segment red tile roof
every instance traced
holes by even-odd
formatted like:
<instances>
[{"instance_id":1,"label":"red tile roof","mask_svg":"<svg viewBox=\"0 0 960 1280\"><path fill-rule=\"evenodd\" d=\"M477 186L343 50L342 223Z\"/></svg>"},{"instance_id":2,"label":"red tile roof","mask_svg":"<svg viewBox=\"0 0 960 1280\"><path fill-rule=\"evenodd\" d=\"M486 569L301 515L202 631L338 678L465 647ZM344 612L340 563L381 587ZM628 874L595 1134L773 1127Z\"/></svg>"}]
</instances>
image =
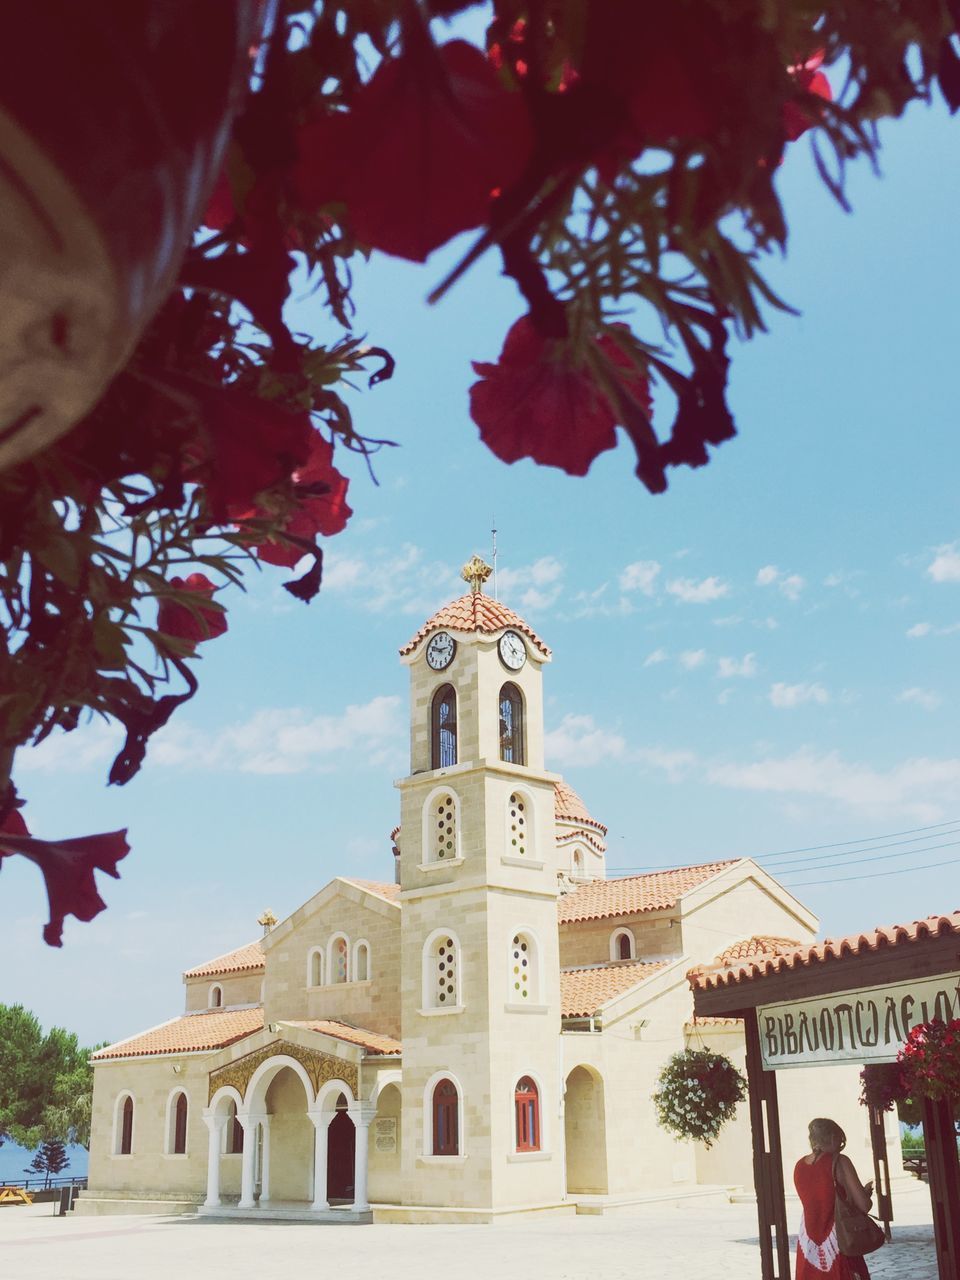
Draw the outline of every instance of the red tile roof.
<instances>
[{"instance_id":1,"label":"red tile roof","mask_svg":"<svg viewBox=\"0 0 960 1280\"><path fill-rule=\"evenodd\" d=\"M264 955L261 942L257 940L186 971L183 976L187 978L213 976L262 969L264 962Z\"/></svg>"},{"instance_id":2,"label":"red tile roof","mask_svg":"<svg viewBox=\"0 0 960 1280\"><path fill-rule=\"evenodd\" d=\"M551 651L526 622L513 611L498 601L480 592L467 594L445 605L426 622L412 638L399 651L402 657L414 651L424 638L433 631L444 629L467 634L481 633L493 634L508 628L522 632L546 659L551 656Z\"/></svg>"},{"instance_id":3,"label":"red tile roof","mask_svg":"<svg viewBox=\"0 0 960 1280\"><path fill-rule=\"evenodd\" d=\"M395 904L399 904L400 898L400 886L391 882L377 882L349 877L338 877L349 883Z\"/></svg>"},{"instance_id":4,"label":"red tile roof","mask_svg":"<svg viewBox=\"0 0 960 1280\"><path fill-rule=\"evenodd\" d=\"M558 900L558 917L560 923L606 918L672 908L682 896L741 860L730 860L621 878L591 881Z\"/></svg>"},{"instance_id":5,"label":"red tile roof","mask_svg":"<svg viewBox=\"0 0 960 1280\"><path fill-rule=\"evenodd\" d=\"M715 963L724 966L732 965L738 961L759 956L783 954L802 948L804 944L798 940L764 935L754 935L748 939L739 941L731 945L716 957Z\"/></svg>"},{"instance_id":6,"label":"red tile roof","mask_svg":"<svg viewBox=\"0 0 960 1280\"><path fill-rule=\"evenodd\" d=\"M892 925L854 935L825 940L817 944L796 946L793 950L774 955L767 953L735 960L731 963L699 966L690 971L688 979L693 988L707 989L733 985L766 975L912 944L926 939L960 934L960 909L947 915L933 916L906 924Z\"/></svg>"},{"instance_id":7,"label":"red tile roof","mask_svg":"<svg viewBox=\"0 0 960 1280\"><path fill-rule=\"evenodd\" d=\"M182 1016L138 1035L105 1047L92 1055L94 1061L109 1059L216 1050L231 1044L263 1028L263 1011L261 1007L235 1010L224 1009L208 1011Z\"/></svg>"},{"instance_id":8,"label":"red tile roof","mask_svg":"<svg viewBox=\"0 0 960 1280\"><path fill-rule=\"evenodd\" d=\"M555 816L558 822L584 823L598 829L605 835L607 831L607 827L592 817L578 794L564 781L555 783Z\"/></svg>"},{"instance_id":9,"label":"red tile roof","mask_svg":"<svg viewBox=\"0 0 960 1280\"><path fill-rule=\"evenodd\" d=\"M402 1046L401 1042L391 1037L376 1032L354 1027L336 1020L315 1019L306 1021L283 1020L283 1025L290 1025L314 1031L361 1047L373 1054L384 1055L400 1055Z\"/></svg>"},{"instance_id":10,"label":"red tile roof","mask_svg":"<svg viewBox=\"0 0 960 1280\"><path fill-rule=\"evenodd\" d=\"M654 973L664 968L670 961L650 962L637 961L605 964L583 968L562 970L560 975L561 991L561 1012L563 1017L589 1017L610 1000L644 981Z\"/></svg>"}]
</instances>

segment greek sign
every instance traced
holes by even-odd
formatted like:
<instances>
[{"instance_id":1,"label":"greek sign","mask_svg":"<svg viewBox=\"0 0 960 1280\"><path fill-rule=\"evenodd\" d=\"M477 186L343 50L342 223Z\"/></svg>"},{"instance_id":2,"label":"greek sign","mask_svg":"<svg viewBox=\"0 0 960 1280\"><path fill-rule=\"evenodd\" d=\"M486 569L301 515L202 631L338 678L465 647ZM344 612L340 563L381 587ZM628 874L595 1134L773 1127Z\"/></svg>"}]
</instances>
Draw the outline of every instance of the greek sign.
<instances>
[{"instance_id":1,"label":"greek sign","mask_svg":"<svg viewBox=\"0 0 960 1280\"><path fill-rule=\"evenodd\" d=\"M374 1122L374 1147L376 1151L385 1153L396 1152L397 1148L397 1117L377 1117Z\"/></svg>"},{"instance_id":2,"label":"greek sign","mask_svg":"<svg viewBox=\"0 0 960 1280\"><path fill-rule=\"evenodd\" d=\"M960 1015L960 972L896 984L757 1008L763 1068L773 1070L817 1064L862 1063L893 1061L913 1026L935 1018L947 1021Z\"/></svg>"}]
</instances>

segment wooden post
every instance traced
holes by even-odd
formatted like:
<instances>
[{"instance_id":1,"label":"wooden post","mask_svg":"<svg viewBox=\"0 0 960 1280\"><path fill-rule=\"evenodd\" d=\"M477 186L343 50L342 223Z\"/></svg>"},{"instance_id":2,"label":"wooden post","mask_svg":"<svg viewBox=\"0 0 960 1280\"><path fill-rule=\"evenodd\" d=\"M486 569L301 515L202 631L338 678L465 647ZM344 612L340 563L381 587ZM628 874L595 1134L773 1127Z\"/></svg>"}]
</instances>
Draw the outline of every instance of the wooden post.
<instances>
[{"instance_id":1,"label":"wooden post","mask_svg":"<svg viewBox=\"0 0 960 1280\"><path fill-rule=\"evenodd\" d=\"M877 1215L883 1222L887 1242L891 1240L890 1224L893 1220L892 1201L886 1143L884 1113L879 1107L871 1106L868 1109L870 1138L873 1158L875 1191L877 1210Z\"/></svg>"},{"instance_id":2,"label":"wooden post","mask_svg":"<svg viewBox=\"0 0 960 1280\"><path fill-rule=\"evenodd\" d=\"M958 1159L953 1107L947 1100L934 1101L922 1099L923 1127L938 1266L939 1280L960 1280L960 1165Z\"/></svg>"},{"instance_id":3,"label":"wooden post","mask_svg":"<svg viewBox=\"0 0 960 1280\"><path fill-rule=\"evenodd\" d=\"M776 1078L775 1072L765 1072L762 1066L759 1033L756 1011L751 1009L744 1012L747 1070L753 1154L754 1180L756 1192L760 1240L762 1280L791 1280L790 1255L786 1217Z\"/></svg>"}]
</instances>

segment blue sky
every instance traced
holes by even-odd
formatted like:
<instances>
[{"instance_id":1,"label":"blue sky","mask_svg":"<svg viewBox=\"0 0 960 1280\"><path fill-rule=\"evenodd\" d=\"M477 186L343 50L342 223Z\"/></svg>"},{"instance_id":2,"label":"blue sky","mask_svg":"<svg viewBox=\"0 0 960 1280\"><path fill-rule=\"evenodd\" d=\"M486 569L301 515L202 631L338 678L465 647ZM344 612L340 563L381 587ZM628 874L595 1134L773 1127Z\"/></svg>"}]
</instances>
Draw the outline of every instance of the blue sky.
<instances>
[{"instance_id":1,"label":"blue sky","mask_svg":"<svg viewBox=\"0 0 960 1280\"><path fill-rule=\"evenodd\" d=\"M494 359L521 304L490 258L433 310L421 302L462 247L456 244L420 268L378 257L357 273L358 328L398 357L394 381L352 398L360 430L401 443L376 458L377 488L357 458L345 457L355 515L347 532L329 543L325 589L308 608L281 591L282 571L267 569L243 596L229 594L230 633L203 649L200 693L152 748L141 776L121 790L104 787L113 739L97 726L49 743L21 761L18 780L35 833L55 837L129 825L133 847L118 882L103 880L109 910L88 926L68 920L62 952L42 945L45 902L36 869L17 858L4 860L0 1001L18 1000L90 1041L122 1037L179 1012L182 969L257 936L256 916L268 905L282 918L336 874L391 878L389 834L399 812L392 780L407 771L406 675L396 651L439 604L462 591L456 571L473 552L486 552L493 512L500 532L500 597L526 617L555 651L546 679L549 766L562 773L608 827L611 871L850 842L848 846L768 861L834 934L958 907L960 897L960 754L956 732L960 638L960 441L956 432L957 126L939 107L886 127L880 181L862 165L850 175L854 215L843 215L818 182L806 139L794 147L778 178L792 230L787 259L768 263L774 284L803 314L772 318L772 332L734 351L732 399L740 431L703 472L674 472L668 494L654 499L634 480L629 446L601 456L584 481L522 463L506 468L482 447L467 412L470 359ZM297 325L329 331L315 300L297 304Z\"/></svg>"}]
</instances>

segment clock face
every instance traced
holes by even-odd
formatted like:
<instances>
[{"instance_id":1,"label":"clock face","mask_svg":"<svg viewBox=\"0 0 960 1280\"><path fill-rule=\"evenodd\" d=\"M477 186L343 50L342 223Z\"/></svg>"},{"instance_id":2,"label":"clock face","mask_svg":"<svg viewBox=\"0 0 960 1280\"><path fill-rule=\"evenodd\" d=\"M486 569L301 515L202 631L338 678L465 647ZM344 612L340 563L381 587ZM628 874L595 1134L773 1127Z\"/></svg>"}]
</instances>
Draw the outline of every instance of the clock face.
<instances>
[{"instance_id":1,"label":"clock face","mask_svg":"<svg viewBox=\"0 0 960 1280\"><path fill-rule=\"evenodd\" d=\"M426 660L431 669L438 671L442 670L449 666L456 654L456 641L448 632L439 632L430 639L426 651Z\"/></svg>"},{"instance_id":2,"label":"clock face","mask_svg":"<svg viewBox=\"0 0 960 1280\"><path fill-rule=\"evenodd\" d=\"M525 643L521 637L514 631L506 631L500 639L498 645L498 649L501 660L507 668L513 671L519 671L524 665L527 655Z\"/></svg>"}]
</instances>

